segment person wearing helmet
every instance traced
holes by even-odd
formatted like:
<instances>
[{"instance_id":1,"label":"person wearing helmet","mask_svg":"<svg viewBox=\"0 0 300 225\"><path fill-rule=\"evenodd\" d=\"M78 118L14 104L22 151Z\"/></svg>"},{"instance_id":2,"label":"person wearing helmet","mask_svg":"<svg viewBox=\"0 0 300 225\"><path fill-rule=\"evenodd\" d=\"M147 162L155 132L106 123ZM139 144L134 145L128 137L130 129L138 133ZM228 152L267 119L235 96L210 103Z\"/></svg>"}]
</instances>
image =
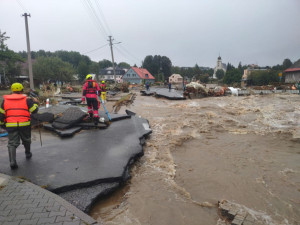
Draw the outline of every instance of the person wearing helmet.
<instances>
[{"instance_id":1,"label":"person wearing helmet","mask_svg":"<svg viewBox=\"0 0 300 225\"><path fill-rule=\"evenodd\" d=\"M20 138L25 149L25 155L28 160L33 156L30 150L31 140L31 136L30 113L37 113L38 109L38 105L30 98L23 94L23 85L19 83L14 83L11 87L12 94L3 96L4 99L1 105L0 110L0 124L3 128L5 126L8 133L8 149L10 164L11 169L17 169L18 167L16 160L16 149L20 144Z\"/></svg>"},{"instance_id":2,"label":"person wearing helmet","mask_svg":"<svg viewBox=\"0 0 300 225\"><path fill-rule=\"evenodd\" d=\"M101 98L103 102L106 102L106 85L104 80L103 80L100 85L101 91Z\"/></svg>"},{"instance_id":3,"label":"person wearing helmet","mask_svg":"<svg viewBox=\"0 0 300 225\"><path fill-rule=\"evenodd\" d=\"M91 118L93 118L95 125L97 125L99 121L99 116L98 111L100 104L100 103L97 97L101 95L101 91L96 81L92 79L92 75L88 74L86 77L86 81L83 87L82 99L82 103L85 103L85 97L86 99L88 108L88 112Z\"/></svg>"}]
</instances>

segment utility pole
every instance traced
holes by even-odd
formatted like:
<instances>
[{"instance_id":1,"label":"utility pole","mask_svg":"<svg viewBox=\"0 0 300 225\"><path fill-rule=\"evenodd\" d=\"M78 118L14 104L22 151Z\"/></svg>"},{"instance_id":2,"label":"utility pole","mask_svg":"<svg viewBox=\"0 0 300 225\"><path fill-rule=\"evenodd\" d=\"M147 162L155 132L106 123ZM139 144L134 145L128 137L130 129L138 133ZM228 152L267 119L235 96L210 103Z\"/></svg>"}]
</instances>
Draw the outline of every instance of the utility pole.
<instances>
[{"instance_id":1,"label":"utility pole","mask_svg":"<svg viewBox=\"0 0 300 225\"><path fill-rule=\"evenodd\" d=\"M27 17L29 16L30 18L30 14L25 13L25 14L21 15L25 17L25 23L26 33L27 47L28 61L29 75L30 85L30 89L34 89L33 77L32 66L31 56L30 43L29 36L28 21Z\"/></svg>"},{"instance_id":2,"label":"utility pole","mask_svg":"<svg viewBox=\"0 0 300 225\"><path fill-rule=\"evenodd\" d=\"M111 52L112 58L113 68L114 76L114 80L116 84L116 78L115 67L114 58L112 44L113 46L112 40L113 42L112 36L109 36L109 40L108 40L110 43Z\"/></svg>"}]
</instances>

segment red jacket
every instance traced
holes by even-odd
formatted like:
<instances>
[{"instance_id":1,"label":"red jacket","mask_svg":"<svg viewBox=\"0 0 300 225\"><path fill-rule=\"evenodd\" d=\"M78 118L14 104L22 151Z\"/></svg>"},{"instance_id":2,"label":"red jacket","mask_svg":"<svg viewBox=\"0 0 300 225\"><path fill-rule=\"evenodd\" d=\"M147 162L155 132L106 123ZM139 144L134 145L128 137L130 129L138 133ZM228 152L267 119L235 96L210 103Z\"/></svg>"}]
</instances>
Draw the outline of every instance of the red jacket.
<instances>
[{"instance_id":1,"label":"red jacket","mask_svg":"<svg viewBox=\"0 0 300 225\"><path fill-rule=\"evenodd\" d=\"M101 91L96 81L94 80L87 80L83 87L83 94L82 92L83 97L90 98L96 98L98 97L96 96L101 94Z\"/></svg>"},{"instance_id":2,"label":"red jacket","mask_svg":"<svg viewBox=\"0 0 300 225\"><path fill-rule=\"evenodd\" d=\"M101 83L100 86L102 92L106 92L106 84Z\"/></svg>"}]
</instances>

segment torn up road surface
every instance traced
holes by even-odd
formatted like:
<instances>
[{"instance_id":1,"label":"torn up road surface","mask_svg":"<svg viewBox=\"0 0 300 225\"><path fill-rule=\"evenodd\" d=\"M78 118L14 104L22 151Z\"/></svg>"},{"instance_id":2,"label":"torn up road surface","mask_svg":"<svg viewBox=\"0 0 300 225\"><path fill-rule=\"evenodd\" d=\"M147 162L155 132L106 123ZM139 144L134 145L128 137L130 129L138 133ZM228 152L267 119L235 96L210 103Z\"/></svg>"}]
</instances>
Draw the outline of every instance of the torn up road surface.
<instances>
[{"instance_id":1,"label":"torn up road surface","mask_svg":"<svg viewBox=\"0 0 300 225\"><path fill-rule=\"evenodd\" d=\"M26 160L22 144L17 148L17 161L20 169L14 171L10 169L7 150L5 143L1 141L0 160L0 172L6 174L13 176L21 176L40 186L44 186L49 190L60 195L82 210L87 212L93 201L117 187L129 177L128 169L136 158L143 155L143 146L145 139L151 132L148 121L135 115L131 115L130 117L122 120L115 121L105 130L98 129L86 130L82 131L71 138L66 138L62 139L53 134L43 130L42 135L43 141L43 145L40 144L37 131L33 131L32 151L33 156L30 160ZM78 194L83 192L84 195Z\"/></svg>"}]
</instances>

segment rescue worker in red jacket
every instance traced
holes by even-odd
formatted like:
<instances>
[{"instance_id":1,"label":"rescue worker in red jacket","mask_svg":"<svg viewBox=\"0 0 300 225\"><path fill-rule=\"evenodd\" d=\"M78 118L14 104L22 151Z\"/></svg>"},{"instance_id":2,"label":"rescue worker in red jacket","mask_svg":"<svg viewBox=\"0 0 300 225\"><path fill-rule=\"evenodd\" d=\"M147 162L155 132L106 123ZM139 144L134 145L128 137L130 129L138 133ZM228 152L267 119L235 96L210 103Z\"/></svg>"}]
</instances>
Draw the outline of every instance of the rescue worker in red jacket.
<instances>
[{"instance_id":1,"label":"rescue worker in red jacket","mask_svg":"<svg viewBox=\"0 0 300 225\"><path fill-rule=\"evenodd\" d=\"M99 116L98 111L100 104L100 103L97 97L101 95L101 91L99 87L99 86L95 80L92 80L92 75L88 74L86 77L86 82L83 87L82 100L83 103L85 103L85 97L86 99L88 108L88 112L91 118L95 119L94 120L95 125L97 125L99 121Z\"/></svg>"},{"instance_id":2,"label":"rescue worker in red jacket","mask_svg":"<svg viewBox=\"0 0 300 225\"><path fill-rule=\"evenodd\" d=\"M12 95L3 95L4 99L1 105L0 110L0 125L4 127L5 126L8 133L8 149L10 164L11 169L17 169L18 167L16 160L16 149L20 144L20 138L25 149L25 155L28 160L33 156L30 150L31 140L31 136L30 113L37 113L38 109L38 105L34 101L23 94L23 85L19 83L14 83L11 87Z\"/></svg>"},{"instance_id":3,"label":"rescue worker in red jacket","mask_svg":"<svg viewBox=\"0 0 300 225\"><path fill-rule=\"evenodd\" d=\"M104 79L100 85L101 93L101 98L104 103L106 102L106 85Z\"/></svg>"}]
</instances>

